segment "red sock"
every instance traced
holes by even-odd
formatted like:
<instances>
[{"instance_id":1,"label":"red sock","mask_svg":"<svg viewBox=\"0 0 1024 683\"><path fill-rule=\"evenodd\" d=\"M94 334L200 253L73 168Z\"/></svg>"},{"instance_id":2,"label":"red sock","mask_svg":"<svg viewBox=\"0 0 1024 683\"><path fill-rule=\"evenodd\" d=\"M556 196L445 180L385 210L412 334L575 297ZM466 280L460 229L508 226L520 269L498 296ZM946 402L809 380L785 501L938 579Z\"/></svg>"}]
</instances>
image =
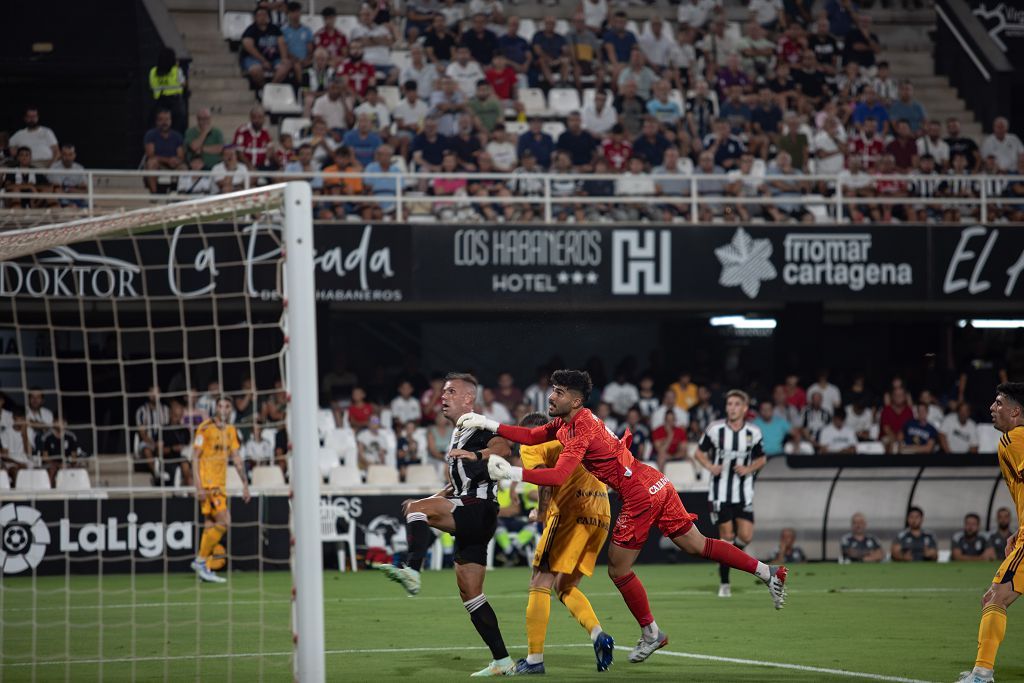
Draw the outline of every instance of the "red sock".
<instances>
[{"instance_id":1,"label":"red sock","mask_svg":"<svg viewBox=\"0 0 1024 683\"><path fill-rule=\"evenodd\" d=\"M627 575L612 580L619 590L627 606L642 628L652 623L654 619L651 613L647 596L644 586L632 571Z\"/></svg>"},{"instance_id":2,"label":"red sock","mask_svg":"<svg viewBox=\"0 0 1024 683\"><path fill-rule=\"evenodd\" d=\"M720 540L707 538L702 554L704 558L753 574L757 570L758 560L731 544Z\"/></svg>"}]
</instances>

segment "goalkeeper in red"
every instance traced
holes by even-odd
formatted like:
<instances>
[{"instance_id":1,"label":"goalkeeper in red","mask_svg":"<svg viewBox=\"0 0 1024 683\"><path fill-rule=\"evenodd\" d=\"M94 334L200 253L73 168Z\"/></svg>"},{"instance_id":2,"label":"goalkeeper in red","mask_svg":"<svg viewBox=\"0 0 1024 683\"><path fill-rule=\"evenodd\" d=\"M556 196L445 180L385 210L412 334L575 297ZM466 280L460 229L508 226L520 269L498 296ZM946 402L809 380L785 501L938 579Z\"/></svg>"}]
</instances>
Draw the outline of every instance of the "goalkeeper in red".
<instances>
[{"instance_id":1,"label":"goalkeeper in red","mask_svg":"<svg viewBox=\"0 0 1024 683\"><path fill-rule=\"evenodd\" d=\"M631 439L629 433L620 441L583 403L593 390L589 373L575 370L560 370L552 374L548 413L554 420L534 429L500 424L482 415L470 413L459 418L458 427L484 429L521 444L536 445L557 438L564 446L554 468L527 470L513 466L499 456L492 455L487 459L491 479L508 479L546 486L560 486L580 464L600 481L619 492L623 505L616 522L608 555L608 572L642 630L641 638L629 656L631 662L640 663L668 643L668 637L658 627L651 612L645 588L633 572L632 567L654 524L683 551L756 575L766 584L776 609L784 605L787 569L783 566L767 566L729 543L703 537L693 523L697 516L687 512L673 486L659 471L635 459L627 448Z\"/></svg>"}]
</instances>

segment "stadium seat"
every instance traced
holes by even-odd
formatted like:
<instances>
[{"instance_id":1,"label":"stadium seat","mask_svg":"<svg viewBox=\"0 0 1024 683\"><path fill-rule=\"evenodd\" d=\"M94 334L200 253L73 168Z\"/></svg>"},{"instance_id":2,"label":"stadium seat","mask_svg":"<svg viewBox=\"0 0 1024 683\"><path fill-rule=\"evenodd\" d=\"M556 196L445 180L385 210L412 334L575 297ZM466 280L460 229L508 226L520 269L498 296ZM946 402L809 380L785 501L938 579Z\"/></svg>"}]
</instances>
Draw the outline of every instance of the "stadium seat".
<instances>
[{"instance_id":1,"label":"stadium seat","mask_svg":"<svg viewBox=\"0 0 1024 683\"><path fill-rule=\"evenodd\" d=\"M47 471L42 469L21 469L16 476L15 489L22 491L39 491L51 489L51 483Z\"/></svg>"},{"instance_id":2,"label":"stadium seat","mask_svg":"<svg viewBox=\"0 0 1024 683\"><path fill-rule=\"evenodd\" d=\"M685 101L682 93L679 89L675 89L670 90L668 98L670 102L676 103L679 108L681 112L685 112Z\"/></svg>"},{"instance_id":3,"label":"stadium seat","mask_svg":"<svg viewBox=\"0 0 1024 683\"><path fill-rule=\"evenodd\" d=\"M318 14L303 14L300 19L301 24L309 28L314 34L324 27L324 20L322 16Z\"/></svg>"},{"instance_id":4,"label":"stadium seat","mask_svg":"<svg viewBox=\"0 0 1024 683\"><path fill-rule=\"evenodd\" d=\"M548 94L548 106L552 113L559 116L566 116L573 112L577 112L581 109L581 105L579 93L575 88L552 88Z\"/></svg>"},{"instance_id":5,"label":"stadium seat","mask_svg":"<svg viewBox=\"0 0 1024 683\"><path fill-rule=\"evenodd\" d=\"M430 464L420 464L418 465L411 465L406 468L405 482L409 484L425 484L434 485L442 483L434 466Z\"/></svg>"},{"instance_id":6,"label":"stadium seat","mask_svg":"<svg viewBox=\"0 0 1024 683\"><path fill-rule=\"evenodd\" d=\"M240 43L245 30L253 21L252 14L248 12L229 11L224 13L221 26L223 38L234 43Z\"/></svg>"},{"instance_id":7,"label":"stadium seat","mask_svg":"<svg viewBox=\"0 0 1024 683\"><path fill-rule=\"evenodd\" d=\"M267 465L253 468L251 474L253 488L280 488L286 486L283 471L276 465Z\"/></svg>"},{"instance_id":8,"label":"stadium seat","mask_svg":"<svg viewBox=\"0 0 1024 683\"><path fill-rule=\"evenodd\" d=\"M362 485L362 480L358 469L342 466L337 466L330 471L327 478L327 487L332 489L335 488L342 488Z\"/></svg>"},{"instance_id":9,"label":"stadium seat","mask_svg":"<svg viewBox=\"0 0 1024 683\"><path fill-rule=\"evenodd\" d=\"M1000 432L995 429L991 423L978 423L977 426L979 442L979 453L996 453L1000 436Z\"/></svg>"},{"instance_id":10,"label":"stadium seat","mask_svg":"<svg viewBox=\"0 0 1024 683\"><path fill-rule=\"evenodd\" d=\"M341 15L339 14L336 19L336 28L350 40L351 40L350 35L352 30L358 23L358 17L354 15Z\"/></svg>"},{"instance_id":11,"label":"stadium seat","mask_svg":"<svg viewBox=\"0 0 1024 683\"><path fill-rule=\"evenodd\" d=\"M368 485L385 486L399 483L398 469L387 465L378 464L367 467L366 484Z\"/></svg>"},{"instance_id":12,"label":"stadium seat","mask_svg":"<svg viewBox=\"0 0 1024 683\"><path fill-rule=\"evenodd\" d=\"M336 450L328 446L324 446L319 449L319 455L318 459L320 476L324 478L328 476L332 469L341 465L341 460Z\"/></svg>"},{"instance_id":13,"label":"stadium seat","mask_svg":"<svg viewBox=\"0 0 1024 683\"><path fill-rule=\"evenodd\" d=\"M527 116L544 116L548 114L547 106L543 90L539 88L523 88L518 90L518 99L522 104Z\"/></svg>"},{"instance_id":14,"label":"stadium seat","mask_svg":"<svg viewBox=\"0 0 1024 683\"><path fill-rule=\"evenodd\" d=\"M357 525L347 514L343 507L322 503L320 508L321 542L334 542L340 572L346 572L347 558L351 565L352 572L357 572L356 551L356 539L355 534ZM345 531L338 531L339 522L343 523Z\"/></svg>"},{"instance_id":15,"label":"stadium seat","mask_svg":"<svg viewBox=\"0 0 1024 683\"><path fill-rule=\"evenodd\" d=\"M529 128L529 123L517 121L508 121L504 123L506 131L510 134L517 137L526 132Z\"/></svg>"},{"instance_id":16,"label":"stadium seat","mask_svg":"<svg viewBox=\"0 0 1024 683\"><path fill-rule=\"evenodd\" d=\"M856 453L861 454L884 454L885 450L884 446L881 442L875 441L873 442L861 442L856 445Z\"/></svg>"},{"instance_id":17,"label":"stadium seat","mask_svg":"<svg viewBox=\"0 0 1024 683\"><path fill-rule=\"evenodd\" d=\"M56 489L64 491L79 491L88 490L92 488L88 472L84 469L80 468L60 469L56 477Z\"/></svg>"},{"instance_id":18,"label":"stadium seat","mask_svg":"<svg viewBox=\"0 0 1024 683\"><path fill-rule=\"evenodd\" d=\"M411 56L409 51L405 50L393 50L390 55L391 63L396 71L400 73L411 61ZM421 98L429 101L429 93L419 93ZM397 91L397 86L389 86L396 88ZM378 92L380 92L380 87L378 87Z\"/></svg>"},{"instance_id":19,"label":"stadium seat","mask_svg":"<svg viewBox=\"0 0 1024 683\"><path fill-rule=\"evenodd\" d=\"M584 107L588 105L592 105L595 101L596 97L596 88L589 87L583 89L583 93L581 105Z\"/></svg>"},{"instance_id":20,"label":"stadium seat","mask_svg":"<svg viewBox=\"0 0 1024 683\"><path fill-rule=\"evenodd\" d=\"M297 114L302 112L302 107L296 99L294 90L290 85L277 83L268 83L263 88L261 99L264 109L271 114Z\"/></svg>"},{"instance_id":21,"label":"stadium seat","mask_svg":"<svg viewBox=\"0 0 1024 683\"><path fill-rule=\"evenodd\" d=\"M634 34L638 39L641 34L640 27L637 21L631 19L626 22L626 30Z\"/></svg>"},{"instance_id":22,"label":"stadium seat","mask_svg":"<svg viewBox=\"0 0 1024 683\"><path fill-rule=\"evenodd\" d=\"M521 18L518 34L521 38L530 44L537 30L537 25L535 20L531 18Z\"/></svg>"},{"instance_id":23,"label":"stadium seat","mask_svg":"<svg viewBox=\"0 0 1024 683\"><path fill-rule=\"evenodd\" d=\"M568 20L563 18L556 19L555 28L555 32L560 35L564 37L569 34L571 30L571 26Z\"/></svg>"},{"instance_id":24,"label":"stadium seat","mask_svg":"<svg viewBox=\"0 0 1024 683\"><path fill-rule=\"evenodd\" d=\"M553 140L557 141L559 137L566 129L566 127L564 123L560 121L548 121L543 123L541 130L551 136Z\"/></svg>"},{"instance_id":25,"label":"stadium seat","mask_svg":"<svg viewBox=\"0 0 1024 683\"><path fill-rule=\"evenodd\" d=\"M672 461L665 464L664 471L664 475L670 480L677 491L684 491L688 490L698 482L695 470L692 464L688 461Z\"/></svg>"},{"instance_id":26,"label":"stadium seat","mask_svg":"<svg viewBox=\"0 0 1024 683\"><path fill-rule=\"evenodd\" d=\"M6 470L0 469L0 490L9 490L11 487L10 480Z\"/></svg>"},{"instance_id":27,"label":"stadium seat","mask_svg":"<svg viewBox=\"0 0 1024 683\"><path fill-rule=\"evenodd\" d=\"M233 466L228 466L226 472L226 488L229 493L240 492L243 487L243 482L237 471Z\"/></svg>"},{"instance_id":28,"label":"stadium seat","mask_svg":"<svg viewBox=\"0 0 1024 683\"><path fill-rule=\"evenodd\" d=\"M401 93L399 87L394 85L382 85L377 88L379 96L389 110L393 110L399 103L401 99Z\"/></svg>"},{"instance_id":29,"label":"stadium seat","mask_svg":"<svg viewBox=\"0 0 1024 683\"><path fill-rule=\"evenodd\" d=\"M281 120L280 131L281 135L288 134L292 136L293 140L297 142L299 138L303 136L303 131L311 126L311 119L306 117L288 117ZM333 414L331 414L332 419L333 421Z\"/></svg>"}]
</instances>

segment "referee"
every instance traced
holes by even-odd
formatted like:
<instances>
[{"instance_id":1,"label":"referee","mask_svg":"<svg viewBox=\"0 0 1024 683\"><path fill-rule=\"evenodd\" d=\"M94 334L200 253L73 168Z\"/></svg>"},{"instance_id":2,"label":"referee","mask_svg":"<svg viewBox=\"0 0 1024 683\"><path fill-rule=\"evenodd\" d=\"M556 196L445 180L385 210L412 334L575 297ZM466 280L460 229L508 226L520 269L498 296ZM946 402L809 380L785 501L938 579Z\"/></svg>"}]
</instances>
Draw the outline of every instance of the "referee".
<instances>
[{"instance_id":1,"label":"referee","mask_svg":"<svg viewBox=\"0 0 1024 683\"><path fill-rule=\"evenodd\" d=\"M498 508L495 482L489 478L486 459L491 454L509 456L510 448L507 440L483 429L457 429L453 432L446 457L448 484L442 491L428 498L405 502L404 509L409 550L406 563L401 567L383 565L379 568L391 579L401 584L411 596L420 591L420 571L427 551L434 539L432 528L453 534L455 541L455 573L462 600L474 626L492 653L492 660L488 667L472 675L479 677L513 675L515 666L505 647L496 616L483 591L488 544L496 531ZM462 373L448 373L441 394L441 412L453 425L465 414L473 411L479 384L473 375Z\"/></svg>"},{"instance_id":2,"label":"referee","mask_svg":"<svg viewBox=\"0 0 1024 683\"><path fill-rule=\"evenodd\" d=\"M754 529L753 503L755 473L766 464L760 428L746 421L749 405L749 396L741 390L731 390L726 395L726 419L713 421L706 428L695 455L698 462L712 474L712 481L709 491L709 500L712 522L718 526L720 539L742 549L752 540ZM731 597L728 565L719 564L720 580L719 597Z\"/></svg>"}]
</instances>

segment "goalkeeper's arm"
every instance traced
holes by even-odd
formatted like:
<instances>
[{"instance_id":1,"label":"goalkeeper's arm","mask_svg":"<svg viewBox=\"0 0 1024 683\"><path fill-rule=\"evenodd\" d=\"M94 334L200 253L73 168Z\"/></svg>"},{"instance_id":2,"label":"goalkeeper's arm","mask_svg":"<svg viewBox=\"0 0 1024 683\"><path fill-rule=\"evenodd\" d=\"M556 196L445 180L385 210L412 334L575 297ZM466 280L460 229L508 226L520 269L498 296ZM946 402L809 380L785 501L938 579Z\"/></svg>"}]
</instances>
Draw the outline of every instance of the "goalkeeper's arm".
<instances>
[{"instance_id":1,"label":"goalkeeper's arm","mask_svg":"<svg viewBox=\"0 0 1024 683\"><path fill-rule=\"evenodd\" d=\"M511 441L526 445L537 445L553 440L556 436L558 429L558 424L554 421L532 429L511 425L502 425L495 420L479 414L470 412L460 417L457 422L457 427L461 429L481 429L495 433Z\"/></svg>"}]
</instances>

